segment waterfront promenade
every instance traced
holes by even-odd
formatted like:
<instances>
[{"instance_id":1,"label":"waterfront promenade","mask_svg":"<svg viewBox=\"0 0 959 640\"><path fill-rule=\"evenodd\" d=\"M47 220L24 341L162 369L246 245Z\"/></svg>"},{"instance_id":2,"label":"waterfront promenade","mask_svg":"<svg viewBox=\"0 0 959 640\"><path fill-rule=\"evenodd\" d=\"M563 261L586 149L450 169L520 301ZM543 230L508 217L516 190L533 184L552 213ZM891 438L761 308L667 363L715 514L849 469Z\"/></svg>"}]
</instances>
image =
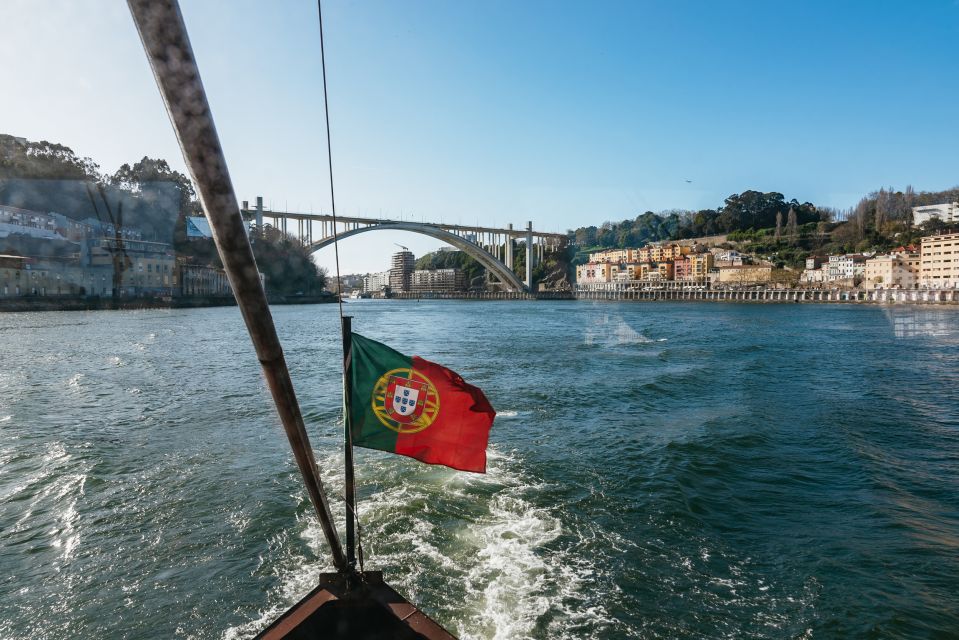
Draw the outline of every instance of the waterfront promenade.
<instances>
[{"instance_id":1,"label":"waterfront promenade","mask_svg":"<svg viewBox=\"0 0 959 640\"><path fill-rule=\"evenodd\" d=\"M764 288L742 289L703 289L687 288L643 289L616 283L600 286L578 286L572 291L551 291L532 294L523 292L449 292L430 294L394 293L391 299L418 300L470 299L479 300L567 300L654 301L754 302L759 303L864 303L887 304L950 304L959 305L959 290L916 289L912 290L857 290L835 289L786 289Z\"/></svg>"},{"instance_id":2,"label":"waterfront promenade","mask_svg":"<svg viewBox=\"0 0 959 640\"><path fill-rule=\"evenodd\" d=\"M670 301L764 302L769 303L781 302L806 303L881 303L890 304L898 303L909 304L959 304L959 289L864 290L844 289L787 289L765 288L739 289L698 289L688 288L642 289L619 283L612 283L604 286L577 286L574 293L576 299L605 300Z\"/></svg>"}]
</instances>

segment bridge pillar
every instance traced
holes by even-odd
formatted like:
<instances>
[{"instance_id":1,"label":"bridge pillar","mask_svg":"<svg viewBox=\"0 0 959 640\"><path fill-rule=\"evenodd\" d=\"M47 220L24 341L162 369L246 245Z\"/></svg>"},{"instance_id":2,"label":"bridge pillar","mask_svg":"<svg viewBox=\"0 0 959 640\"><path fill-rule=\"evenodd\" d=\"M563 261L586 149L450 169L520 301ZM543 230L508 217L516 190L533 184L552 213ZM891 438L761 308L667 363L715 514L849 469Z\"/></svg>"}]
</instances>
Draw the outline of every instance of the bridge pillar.
<instances>
[{"instance_id":1,"label":"bridge pillar","mask_svg":"<svg viewBox=\"0 0 959 640\"><path fill-rule=\"evenodd\" d=\"M532 228L532 222L528 221L526 229L526 278L525 282L529 290L533 290L532 274L533 250L532 245L533 241Z\"/></svg>"},{"instance_id":2,"label":"bridge pillar","mask_svg":"<svg viewBox=\"0 0 959 640\"><path fill-rule=\"evenodd\" d=\"M263 232L263 198L260 196L256 196L256 227L258 232Z\"/></svg>"},{"instance_id":3,"label":"bridge pillar","mask_svg":"<svg viewBox=\"0 0 959 640\"><path fill-rule=\"evenodd\" d=\"M512 244L513 238L511 234L507 234L505 249L505 263L510 271L514 271L513 256L513 246ZM513 224L511 223L507 225L509 230L513 230Z\"/></svg>"}]
</instances>

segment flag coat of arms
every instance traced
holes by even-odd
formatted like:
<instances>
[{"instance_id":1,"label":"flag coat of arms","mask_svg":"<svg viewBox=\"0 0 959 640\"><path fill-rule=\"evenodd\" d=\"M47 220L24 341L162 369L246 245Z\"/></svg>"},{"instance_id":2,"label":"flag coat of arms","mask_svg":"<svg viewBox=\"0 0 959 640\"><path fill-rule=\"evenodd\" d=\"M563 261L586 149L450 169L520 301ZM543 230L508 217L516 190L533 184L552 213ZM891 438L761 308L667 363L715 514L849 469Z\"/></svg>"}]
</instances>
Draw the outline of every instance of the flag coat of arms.
<instances>
[{"instance_id":1,"label":"flag coat of arms","mask_svg":"<svg viewBox=\"0 0 959 640\"><path fill-rule=\"evenodd\" d=\"M416 356L406 356L383 344L354 333L351 337L351 420L350 431L353 445L392 452L411 457L430 464L439 464L466 471L485 473L488 437L496 412L480 389L467 383L456 372Z\"/></svg>"}]
</instances>

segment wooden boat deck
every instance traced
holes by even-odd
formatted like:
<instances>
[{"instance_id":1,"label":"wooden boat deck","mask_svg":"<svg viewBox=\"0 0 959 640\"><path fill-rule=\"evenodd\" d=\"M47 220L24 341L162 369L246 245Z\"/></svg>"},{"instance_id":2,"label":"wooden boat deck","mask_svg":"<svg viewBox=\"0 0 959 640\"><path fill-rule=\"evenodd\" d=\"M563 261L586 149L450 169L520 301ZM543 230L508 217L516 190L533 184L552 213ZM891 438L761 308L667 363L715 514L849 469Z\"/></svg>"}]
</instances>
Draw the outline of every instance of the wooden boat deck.
<instances>
[{"instance_id":1,"label":"wooden boat deck","mask_svg":"<svg viewBox=\"0 0 959 640\"><path fill-rule=\"evenodd\" d=\"M349 584L345 576L335 573L325 573L320 575L320 585L258 635L256 640L305 640L343 638L362 640L456 640L454 636L432 620L383 581L381 571L364 572L362 581L355 577Z\"/></svg>"}]
</instances>

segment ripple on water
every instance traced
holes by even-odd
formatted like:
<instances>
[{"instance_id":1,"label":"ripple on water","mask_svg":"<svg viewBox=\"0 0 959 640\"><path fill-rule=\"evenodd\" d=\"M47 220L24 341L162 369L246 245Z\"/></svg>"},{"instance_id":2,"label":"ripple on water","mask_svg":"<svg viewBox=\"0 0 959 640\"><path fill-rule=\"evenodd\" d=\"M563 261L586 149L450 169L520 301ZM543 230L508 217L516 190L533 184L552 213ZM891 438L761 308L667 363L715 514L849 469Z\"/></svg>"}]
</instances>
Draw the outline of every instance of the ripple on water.
<instances>
[{"instance_id":1,"label":"ripple on water","mask_svg":"<svg viewBox=\"0 0 959 640\"><path fill-rule=\"evenodd\" d=\"M398 589L463 638L741 638L948 637L959 625L954 594L959 591L959 482L953 472L959 457L958 314L910 308L908 318L865 307L536 303L351 303L355 326L406 351L431 356L478 383L501 411L493 431L489 475L461 474L369 450L356 454L367 568L383 569ZM33 314L29 322L0 315L5 345L0 383L0 638L248 638L315 586L318 571L329 569L325 542L307 501L236 308L166 313ZM334 305L274 309L337 523L342 528L338 328Z\"/></svg>"}]
</instances>

